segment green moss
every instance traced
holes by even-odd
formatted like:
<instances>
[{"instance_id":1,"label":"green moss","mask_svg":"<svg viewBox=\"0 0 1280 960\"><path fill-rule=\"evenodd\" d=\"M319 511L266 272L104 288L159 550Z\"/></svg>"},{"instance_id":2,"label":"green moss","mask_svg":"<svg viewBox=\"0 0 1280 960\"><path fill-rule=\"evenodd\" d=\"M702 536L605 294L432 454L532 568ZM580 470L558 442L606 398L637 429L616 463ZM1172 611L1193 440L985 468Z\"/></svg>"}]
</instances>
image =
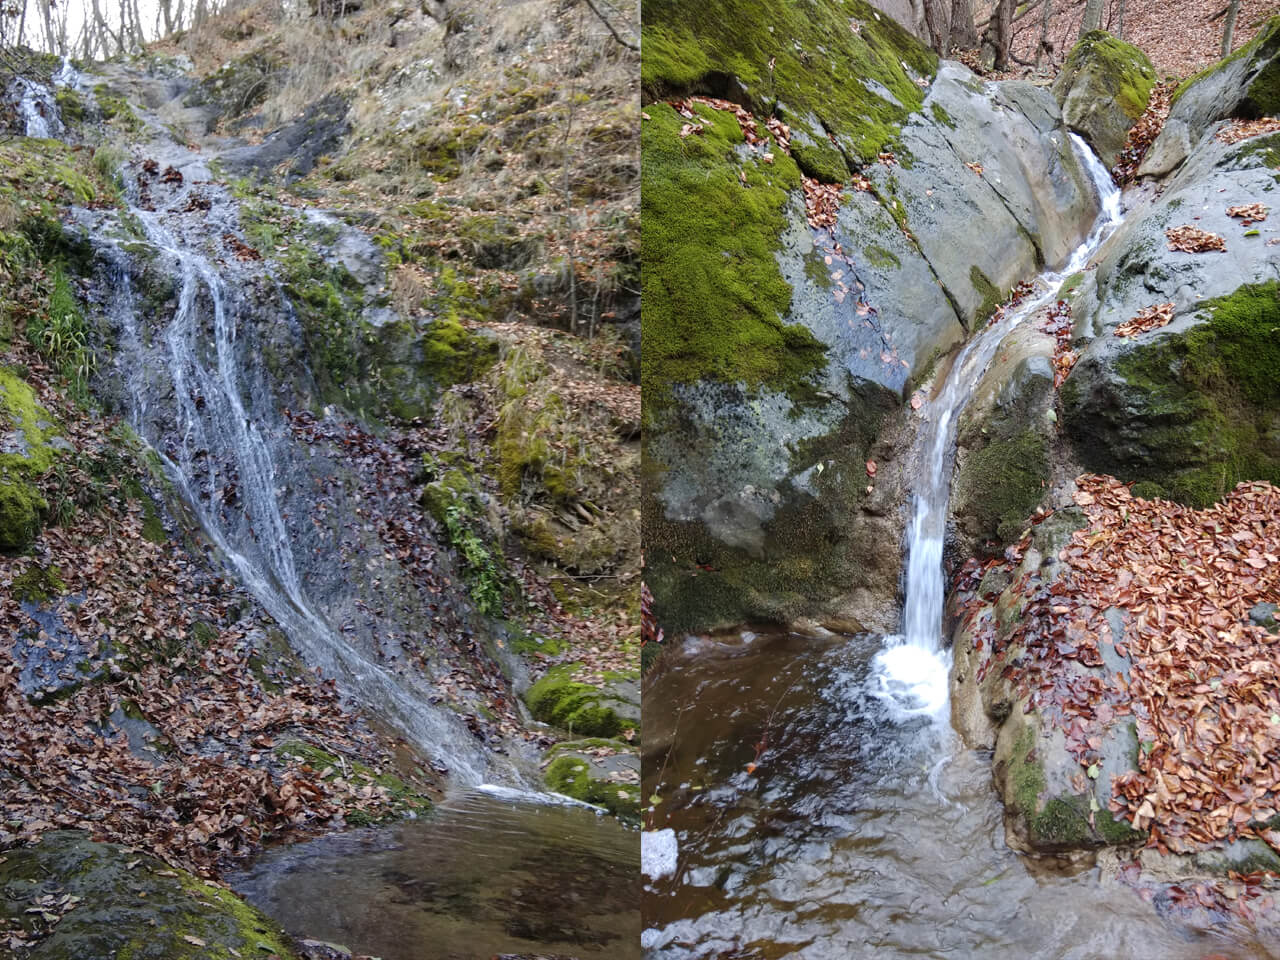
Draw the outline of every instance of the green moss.
<instances>
[{"instance_id":1,"label":"green moss","mask_svg":"<svg viewBox=\"0 0 1280 960\"><path fill-rule=\"evenodd\" d=\"M59 87L55 92L55 100L61 117L64 122L70 124L77 124L85 120L85 106L80 94L72 87Z\"/></svg>"},{"instance_id":2,"label":"green moss","mask_svg":"<svg viewBox=\"0 0 1280 960\"><path fill-rule=\"evenodd\" d=\"M1237 155L1241 160L1256 157L1263 165L1275 169L1280 169L1280 132L1244 141L1238 150Z\"/></svg>"},{"instance_id":3,"label":"green moss","mask_svg":"<svg viewBox=\"0 0 1280 960\"><path fill-rule=\"evenodd\" d=\"M1037 430L1027 429L1008 438L994 440L968 456L964 464L961 478L962 494L977 525L976 535L1006 543L1016 540L1027 525L1027 520L1043 496L1049 475L1049 455L1047 438Z\"/></svg>"},{"instance_id":4,"label":"green moss","mask_svg":"<svg viewBox=\"0 0 1280 960\"><path fill-rule=\"evenodd\" d=\"M582 801L603 807L624 822L639 823L640 790L637 784L615 782L591 776L591 764L586 760L572 756L561 756L554 759L545 772L545 781L550 789Z\"/></svg>"},{"instance_id":5,"label":"green moss","mask_svg":"<svg viewBox=\"0 0 1280 960\"><path fill-rule=\"evenodd\" d=\"M497 359L499 346L496 340L473 333L465 328L454 317L442 317L435 320L427 329L423 337L423 357L422 370L442 388L458 383L473 381L485 373Z\"/></svg>"},{"instance_id":6,"label":"green moss","mask_svg":"<svg viewBox=\"0 0 1280 960\"><path fill-rule=\"evenodd\" d=\"M369 783L385 788L391 805L386 817L369 819L365 814L366 822L381 822L403 816L412 811L425 811L431 807L430 801L402 778L392 773L378 773L367 765L356 760L328 751L302 740L288 739L277 745L273 751L280 758L299 762L312 768L312 775L327 781L340 777L353 784ZM351 823L358 825L357 811L352 811L348 818Z\"/></svg>"},{"instance_id":7,"label":"green moss","mask_svg":"<svg viewBox=\"0 0 1280 960\"><path fill-rule=\"evenodd\" d=\"M535 719L580 735L610 738L635 725L624 720L608 703L608 698L598 689L587 684L572 680L572 675L581 664L570 664L553 668L525 692L525 699Z\"/></svg>"},{"instance_id":8,"label":"green moss","mask_svg":"<svg viewBox=\"0 0 1280 960\"><path fill-rule=\"evenodd\" d=\"M1072 274L1062 284L1059 290L1058 297L1061 299L1070 299L1074 293L1085 279L1086 275L1083 271Z\"/></svg>"},{"instance_id":9,"label":"green moss","mask_svg":"<svg viewBox=\"0 0 1280 960\"><path fill-rule=\"evenodd\" d=\"M811 394L814 375L826 366L826 347L804 327L783 322L791 302L791 291L775 258L785 226L788 195L801 186L796 165L775 146L772 166L738 152L743 140L736 118L728 112L699 108L704 133L679 137L685 119L664 103L647 108L651 118L642 124L642 177L644 344L641 365L646 420L668 401L672 385L710 379L783 389L798 399Z\"/></svg>"},{"instance_id":10,"label":"green moss","mask_svg":"<svg viewBox=\"0 0 1280 960\"><path fill-rule=\"evenodd\" d=\"M1044 809L1031 819L1030 827L1037 846L1069 848L1077 847L1090 842L1092 835L1089 823L1087 802L1084 797L1071 796L1067 797L1055 796L1046 803Z\"/></svg>"},{"instance_id":11,"label":"green moss","mask_svg":"<svg viewBox=\"0 0 1280 960\"><path fill-rule=\"evenodd\" d=\"M1193 506L1211 505L1244 480L1280 480L1280 284L1244 286L1229 296L1200 305L1204 322L1182 333L1165 334L1136 345L1114 363L1122 380L1104 407L1097 407L1098 399L1075 388L1063 392L1065 423L1084 465L1125 479L1150 481L1174 499Z\"/></svg>"},{"instance_id":12,"label":"green moss","mask_svg":"<svg viewBox=\"0 0 1280 960\"><path fill-rule=\"evenodd\" d=\"M874 243L864 247L864 255L871 264L882 269L896 268L900 266L900 259L892 252Z\"/></svg>"},{"instance_id":13,"label":"green moss","mask_svg":"<svg viewBox=\"0 0 1280 960\"><path fill-rule=\"evenodd\" d=\"M971 284L981 299L981 303L974 316L975 327L979 327L993 315L995 311L1005 299L1004 295L978 266L974 265L970 271Z\"/></svg>"},{"instance_id":14,"label":"green moss","mask_svg":"<svg viewBox=\"0 0 1280 960\"><path fill-rule=\"evenodd\" d=\"M1139 481L1132 486L1131 492L1134 497L1147 500L1164 499L1168 497L1167 491L1159 484L1152 481Z\"/></svg>"},{"instance_id":15,"label":"green moss","mask_svg":"<svg viewBox=\"0 0 1280 960\"><path fill-rule=\"evenodd\" d=\"M956 123L947 111L938 103L931 104L931 112L937 122L952 129L956 129Z\"/></svg>"},{"instance_id":16,"label":"green moss","mask_svg":"<svg viewBox=\"0 0 1280 960\"><path fill-rule=\"evenodd\" d=\"M745 97L757 115L768 116L776 109L793 128L806 134L793 142L800 165L812 174L841 154L868 163L894 142L909 113L920 109L924 93L915 78L933 75L938 58L888 17L881 16L861 0L793 0L787 3L761 4L739 0L714 0L691 6L678 0L647 0L642 9L644 55L640 72L646 100L658 101L686 91ZM848 163L838 180L847 179Z\"/></svg>"},{"instance_id":17,"label":"green moss","mask_svg":"<svg viewBox=\"0 0 1280 960\"><path fill-rule=\"evenodd\" d=\"M1013 803L1029 825L1039 810L1041 793L1046 789L1046 783L1042 765L1038 759L1032 756L1036 743L1035 731L1032 726L1026 725L1016 741L1010 758L1009 781L1012 787Z\"/></svg>"},{"instance_id":18,"label":"green moss","mask_svg":"<svg viewBox=\"0 0 1280 960\"><path fill-rule=\"evenodd\" d=\"M1071 75L1082 68L1089 71L1099 86L1130 119L1136 121L1145 111L1151 92L1157 80L1155 69L1147 57L1140 49L1101 30L1086 33L1073 48L1062 68L1062 74Z\"/></svg>"},{"instance_id":19,"label":"green moss","mask_svg":"<svg viewBox=\"0 0 1280 960\"><path fill-rule=\"evenodd\" d=\"M141 120L132 109L125 97L115 93L105 84L98 84L93 90L95 101L103 120L130 133L140 132L144 126Z\"/></svg>"},{"instance_id":20,"label":"green moss","mask_svg":"<svg viewBox=\"0 0 1280 960\"><path fill-rule=\"evenodd\" d=\"M65 583L61 578L61 570L55 565L43 567L33 562L22 574L14 578L10 590L12 596L22 602L39 604L55 598L66 592L67 588Z\"/></svg>"},{"instance_id":21,"label":"green moss","mask_svg":"<svg viewBox=\"0 0 1280 960\"><path fill-rule=\"evenodd\" d=\"M1139 831L1134 829L1129 821L1121 817L1115 817L1104 806L1094 812L1094 827L1107 845L1120 846L1144 842L1148 835L1148 831Z\"/></svg>"}]
</instances>

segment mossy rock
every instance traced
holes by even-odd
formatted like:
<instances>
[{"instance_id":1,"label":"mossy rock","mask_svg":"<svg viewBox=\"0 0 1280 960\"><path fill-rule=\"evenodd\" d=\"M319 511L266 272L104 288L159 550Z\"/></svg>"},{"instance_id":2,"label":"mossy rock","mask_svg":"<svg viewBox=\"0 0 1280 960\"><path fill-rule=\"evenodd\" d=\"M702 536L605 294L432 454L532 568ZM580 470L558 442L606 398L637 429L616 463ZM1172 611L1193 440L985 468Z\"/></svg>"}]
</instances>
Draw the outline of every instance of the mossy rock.
<instances>
[{"instance_id":1,"label":"mossy rock","mask_svg":"<svg viewBox=\"0 0 1280 960\"><path fill-rule=\"evenodd\" d=\"M20 602L39 604L49 601L65 593L67 588L61 577L61 569L55 565L44 567L32 562L25 571L14 579L10 588L11 595Z\"/></svg>"},{"instance_id":2,"label":"mossy rock","mask_svg":"<svg viewBox=\"0 0 1280 960\"><path fill-rule=\"evenodd\" d=\"M555 757L545 771L544 778L548 787L555 792L604 808L624 822L634 824L639 822L640 800L640 788L638 783L624 783L609 779L593 766L589 758L569 752ZM626 748L625 744L618 743L619 748Z\"/></svg>"},{"instance_id":3,"label":"mossy rock","mask_svg":"<svg viewBox=\"0 0 1280 960\"><path fill-rule=\"evenodd\" d=\"M1047 432L1032 425L1009 436L993 438L964 457L957 473L954 512L965 533L980 541L994 541L1001 545L1016 541L1027 526L1029 518L1044 496L1050 476L1049 442Z\"/></svg>"},{"instance_id":4,"label":"mossy rock","mask_svg":"<svg viewBox=\"0 0 1280 960\"><path fill-rule=\"evenodd\" d=\"M1173 93L1171 117L1189 116L1206 119L1232 115L1248 119L1280 114L1280 17L1273 16L1257 33L1252 40L1227 57L1183 81ZM1201 99L1208 101L1204 106L1194 101Z\"/></svg>"},{"instance_id":5,"label":"mossy rock","mask_svg":"<svg viewBox=\"0 0 1280 960\"><path fill-rule=\"evenodd\" d=\"M777 114L793 128L793 151L805 172L831 182L847 181L852 163L873 162L880 151L893 146L903 123L923 103L924 91L917 80L931 77L937 69L937 57L889 17L883 16L862 0L812 0L764 4L742 0L712 0L691 6L678 0L647 0L642 9L643 60L641 74L645 100L657 101L693 91L743 101L760 117Z\"/></svg>"},{"instance_id":6,"label":"mossy rock","mask_svg":"<svg viewBox=\"0 0 1280 960\"><path fill-rule=\"evenodd\" d=\"M347 822L359 826L397 819L411 814L416 815L430 809L432 802L404 779L392 772L379 773L362 762L343 756L302 740L290 739L282 742L273 749L273 753L281 759L298 761L311 767L311 775L328 781L340 777L355 785L372 784L383 788L387 791L389 803L385 817L374 817L363 811L352 809L346 815Z\"/></svg>"},{"instance_id":7,"label":"mossy rock","mask_svg":"<svg viewBox=\"0 0 1280 960\"><path fill-rule=\"evenodd\" d=\"M43 514L48 510L48 505L37 489L28 484L0 479L0 550L9 551L19 550L29 545L39 533Z\"/></svg>"},{"instance_id":8,"label":"mossy rock","mask_svg":"<svg viewBox=\"0 0 1280 960\"><path fill-rule=\"evenodd\" d=\"M569 731L575 735L610 738L628 729L638 729L638 723L623 717L618 710L626 706L610 696L606 691L571 679L580 664L568 664L551 669L525 693L524 698L535 719Z\"/></svg>"},{"instance_id":9,"label":"mossy rock","mask_svg":"<svg viewBox=\"0 0 1280 960\"><path fill-rule=\"evenodd\" d=\"M1086 356L1063 385L1064 424L1082 464L1089 469L1144 483L1141 494L1163 496L1200 508L1220 500L1241 481L1262 480L1280 484L1280 283L1270 283L1243 287L1231 295L1198 305L1203 322L1179 333L1167 333L1123 350L1111 359Z\"/></svg>"},{"instance_id":10,"label":"mossy rock","mask_svg":"<svg viewBox=\"0 0 1280 960\"><path fill-rule=\"evenodd\" d=\"M702 133L679 136L686 120L666 103L647 107L650 119L642 122L642 236L644 335L641 372L646 424L669 403L671 386L705 379L778 389L800 398L814 394L814 377L826 367L826 346L802 325L786 322L793 295L776 259L789 214L789 196L801 187L800 174L793 160L775 146L772 165L743 152L745 142L734 114L701 106L697 110Z\"/></svg>"},{"instance_id":11,"label":"mossy rock","mask_svg":"<svg viewBox=\"0 0 1280 960\"><path fill-rule=\"evenodd\" d=\"M114 844L94 842L76 830L47 833L35 846L7 850L0 864L0 926L26 931L36 943L21 954L30 960L227 960L274 955L284 960L298 960L289 937L269 919L225 889L206 883L187 871L175 870L155 858ZM54 925L30 910L37 898L45 896L78 898Z\"/></svg>"},{"instance_id":12,"label":"mossy rock","mask_svg":"<svg viewBox=\"0 0 1280 960\"><path fill-rule=\"evenodd\" d=\"M1064 122L1087 139L1107 167L1112 166L1125 143L1128 131L1144 112L1157 79L1154 67L1141 50L1103 31L1091 31L1079 40L1066 60L1053 89L1063 109Z\"/></svg>"}]
</instances>

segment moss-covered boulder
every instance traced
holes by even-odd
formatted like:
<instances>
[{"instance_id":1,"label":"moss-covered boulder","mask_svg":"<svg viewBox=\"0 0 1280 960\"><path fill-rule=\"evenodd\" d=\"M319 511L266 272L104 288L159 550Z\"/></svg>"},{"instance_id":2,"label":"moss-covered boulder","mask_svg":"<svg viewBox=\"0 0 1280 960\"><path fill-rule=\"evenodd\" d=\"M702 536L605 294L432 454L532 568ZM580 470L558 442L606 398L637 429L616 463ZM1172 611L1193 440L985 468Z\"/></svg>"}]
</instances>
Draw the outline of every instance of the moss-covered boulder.
<instances>
[{"instance_id":1,"label":"moss-covered boulder","mask_svg":"<svg viewBox=\"0 0 1280 960\"><path fill-rule=\"evenodd\" d=\"M833 2L765 3L717 0L692 6L679 0L652 0L643 5L643 98L659 102L674 94L694 92L726 97L746 104L762 117L773 113L792 127L796 160L807 174L832 183L848 179L851 163L874 161L880 151L892 148L902 122L924 99L919 79L931 76L937 65L937 57L891 19L880 16L864 0L837 0Z\"/></svg>"},{"instance_id":2,"label":"moss-covered boulder","mask_svg":"<svg viewBox=\"0 0 1280 960\"><path fill-rule=\"evenodd\" d=\"M638 824L640 802L639 757L634 747L624 741L595 738L557 744L548 753L549 760L544 773L545 782L551 790L594 805L602 807L625 823Z\"/></svg>"},{"instance_id":3,"label":"moss-covered boulder","mask_svg":"<svg viewBox=\"0 0 1280 960\"><path fill-rule=\"evenodd\" d=\"M535 719L581 736L611 738L629 730L639 730L639 707L638 688L632 689L630 698L623 690L612 690L577 681L573 677L582 664L568 664L553 668L529 688L523 696Z\"/></svg>"},{"instance_id":4,"label":"moss-covered boulder","mask_svg":"<svg viewBox=\"0 0 1280 960\"><path fill-rule=\"evenodd\" d=\"M1124 144L1129 130L1144 112L1157 78L1153 65L1141 49L1099 30L1090 32L1080 39L1069 55L1053 87L1067 125L1087 140L1107 168L1113 167Z\"/></svg>"},{"instance_id":5,"label":"moss-covered boulder","mask_svg":"<svg viewBox=\"0 0 1280 960\"><path fill-rule=\"evenodd\" d=\"M1142 340L1119 352L1089 356L1088 363L1063 385L1065 424L1084 466L1129 480L1144 481L1144 495L1169 497L1197 507L1215 502L1244 480L1280 480L1280 284L1245 285L1231 295L1202 303L1174 331Z\"/></svg>"},{"instance_id":6,"label":"moss-covered boulder","mask_svg":"<svg viewBox=\"0 0 1280 960\"><path fill-rule=\"evenodd\" d=\"M1000 553L1004 545L1019 539L1027 525L1027 519L1046 495L1051 471L1050 447L1057 428L1054 404L1053 338L1027 323L1009 334L981 379L960 419L951 507L957 535L964 541L962 556L983 545Z\"/></svg>"},{"instance_id":7,"label":"moss-covered boulder","mask_svg":"<svg viewBox=\"0 0 1280 960\"><path fill-rule=\"evenodd\" d=\"M1186 126L1193 144L1199 140L1207 127L1215 121L1231 117L1249 119L1280 114L1280 17L1272 17L1258 32L1253 39L1230 56L1183 82L1174 93L1168 120ZM1152 150L1156 149L1165 135L1163 131ZM1177 125L1168 134L1180 135Z\"/></svg>"},{"instance_id":8,"label":"moss-covered boulder","mask_svg":"<svg viewBox=\"0 0 1280 960\"><path fill-rule=\"evenodd\" d=\"M669 631L710 629L750 620L813 619L841 629L894 629L902 540L893 511L906 492L901 447L914 431L902 418L904 397L965 334L965 325L984 321L1013 285L1045 264L1059 265L1087 233L1097 208L1093 187L1072 148L1053 95L1029 84L986 85L959 64L942 64L895 25L859 2L762 5L719 0L706 9L664 2L644 6L646 115L642 128L642 190L645 327L642 378L644 397L643 538L656 616ZM808 221L801 177L846 182L856 170L865 189L843 191L830 228L815 230ZM746 124L720 102L665 103L674 93L726 97L755 114ZM784 118L792 130L788 149L767 120Z\"/></svg>"},{"instance_id":9,"label":"moss-covered boulder","mask_svg":"<svg viewBox=\"0 0 1280 960\"><path fill-rule=\"evenodd\" d=\"M225 889L173 868L150 856L114 844L94 842L78 831L50 832L35 846L8 850L0 860L0 920L12 944L14 935L26 943L16 955L35 960L224 960L273 955L285 960L297 958L289 938L272 921Z\"/></svg>"},{"instance_id":10,"label":"moss-covered boulder","mask_svg":"<svg viewBox=\"0 0 1280 960\"><path fill-rule=\"evenodd\" d=\"M50 441L56 437L57 431L52 416L37 403L31 387L12 370L0 368L0 550L17 550L29 545L38 533L48 504L32 482L46 472L53 464L57 451Z\"/></svg>"}]
</instances>

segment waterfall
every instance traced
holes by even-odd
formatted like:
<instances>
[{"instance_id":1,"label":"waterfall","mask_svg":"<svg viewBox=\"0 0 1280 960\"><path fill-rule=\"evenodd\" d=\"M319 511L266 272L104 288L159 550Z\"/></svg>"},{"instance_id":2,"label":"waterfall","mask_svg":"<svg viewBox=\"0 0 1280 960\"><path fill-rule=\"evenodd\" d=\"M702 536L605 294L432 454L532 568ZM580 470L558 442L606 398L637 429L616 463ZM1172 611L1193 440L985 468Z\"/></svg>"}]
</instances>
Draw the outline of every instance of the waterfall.
<instances>
[{"instance_id":1,"label":"waterfall","mask_svg":"<svg viewBox=\"0 0 1280 960\"><path fill-rule=\"evenodd\" d=\"M1035 280L1034 292L1015 308L1008 310L1002 320L976 333L962 349L935 398L923 408L923 461L916 472L912 520L907 533L908 560L904 609L904 635L893 636L872 663L872 692L889 702L892 714L900 718L922 715L940 716L946 706L948 694L949 651L944 649L941 635L945 585L942 561L958 421L980 379L1006 336L1018 325L1055 300L1064 280L1084 267L1121 221L1121 194L1110 175L1087 145L1075 134L1070 134L1073 150L1084 165L1099 195L1100 211L1090 233L1060 271L1046 271Z\"/></svg>"},{"instance_id":2,"label":"waterfall","mask_svg":"<svg viewBox=\"0 0 1280 960\"><path fill-rule=\"evenodd\" d=\"M108 214L80 213L111 274L105 310L117 334L112 389L126 408L131 425L156 450L170 479L205 535L238 579L276 621L306 662L337 683L340 691L382 716L459 786L521 779L515 768L476 739L442 699L428 676L379 656L377 638L399 624L373 624L374 644L361 643L340 620L362 601L342 584L347 565L317 538L308 508L316 486L327 478L308 447L294 440L271 376L264 370L262 340L293 325L292 309L263 263L240 262L225 253L225 236L239 234L238 206L226 189L211 182L204 161L180 148L152 143L151 148L184 171L186 181L151 200L130 170L125 178L130 197L125 236ZM148 260L174 285L171 305L157 309L133 280L134 272ZM308 580L318 572L321 587L308 589ZM193 199L206 206L191 214Z\"/></svg>"},{"instance_id":3,"label":"waterfall","mask_svg":"<svg viewBox=\"0 0 1280 960\"><path fill-rule=\"evenodd\" d=\"M46 85L21 76L15 76L7 93L7 99L17 105L17 111L23 122L23 131L26 137L47 139L62 137L64 130L53 89ZM68 58L64 57L60 66L51 79L55 87L69 87L75 90L81 90L83 86L82 75L77 71Z\"/></svg>"}]
</instances>

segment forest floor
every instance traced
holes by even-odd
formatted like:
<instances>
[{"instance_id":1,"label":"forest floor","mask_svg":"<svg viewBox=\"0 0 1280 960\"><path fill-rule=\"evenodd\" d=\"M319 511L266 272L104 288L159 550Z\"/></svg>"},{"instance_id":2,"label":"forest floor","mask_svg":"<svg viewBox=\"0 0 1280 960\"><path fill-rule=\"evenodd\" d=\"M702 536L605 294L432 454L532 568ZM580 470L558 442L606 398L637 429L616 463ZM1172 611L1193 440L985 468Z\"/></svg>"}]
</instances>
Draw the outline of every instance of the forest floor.
<instances>
[{"instance_id":1,"label":"forest floor","mask_svg":"<svg viewBox=\"0 0 1280 960\"><path fill-rule=\"evenodd\" d=\"M1223 20L1219 15L1225 6L1225 0L1104 0L1102 28L1141 48L1151 60L1161 78L1185 79L1220 59ZM1014 25L1013 53L1019 64L1001 77L1033 76L1054 78L1077 39L1086 0L1054 0L1047 35L1052 53L1037 73L1032 67L1042 31L1043 4L1021 9ZM1233 51L1250 41L1264 22L1280 10L1275 0L1241 0L1233 41ZM982 4L976 4L980 19ZM1123 29L1119 19L1123 9Z\"/></svg>"}]
</instances>

